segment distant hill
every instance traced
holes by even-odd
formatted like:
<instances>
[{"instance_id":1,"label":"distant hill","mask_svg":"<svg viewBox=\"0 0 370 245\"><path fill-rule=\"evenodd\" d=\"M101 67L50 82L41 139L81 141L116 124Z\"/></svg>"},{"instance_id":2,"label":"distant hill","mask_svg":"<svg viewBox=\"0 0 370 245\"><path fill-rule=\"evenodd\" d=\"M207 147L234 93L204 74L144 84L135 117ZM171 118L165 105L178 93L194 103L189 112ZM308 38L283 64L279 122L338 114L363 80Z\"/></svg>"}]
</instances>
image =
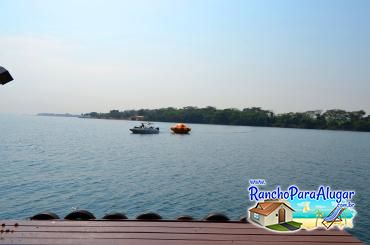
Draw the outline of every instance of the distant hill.
<instances>
[{"instance_id":1,"label":"distant hill","mask_svg":"<svg viewBox=\"0 0 370 245\"><path fill-rule=\"evenodd\" d=\"M67 113L63 114L47 113L38 113L37 116L44 116L59 117L80 117L80 115L75 115Z\"/></svg>"}]
</instances>

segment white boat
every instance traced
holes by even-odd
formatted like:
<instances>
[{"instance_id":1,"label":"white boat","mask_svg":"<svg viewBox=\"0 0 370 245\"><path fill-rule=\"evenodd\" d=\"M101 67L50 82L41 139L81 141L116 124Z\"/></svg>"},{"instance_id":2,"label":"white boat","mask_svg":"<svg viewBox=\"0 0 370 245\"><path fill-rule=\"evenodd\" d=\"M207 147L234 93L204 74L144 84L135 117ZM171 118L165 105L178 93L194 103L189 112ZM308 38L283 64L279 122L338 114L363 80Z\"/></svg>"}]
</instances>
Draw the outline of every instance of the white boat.
<instances>
[{"instance_id":1,"label":"white boat","mask_svg":"<svg viewBox=\"0 0 370 245\"><path fill-rule=\"evenodd\" d=\"M133 128L129 129L132 133L137 134L158 134L159 132L159 128L157 127L153 127L151 123L145 123L147 124L142 123L141 126L136 126Z\"/></svg>"}]
</instances>

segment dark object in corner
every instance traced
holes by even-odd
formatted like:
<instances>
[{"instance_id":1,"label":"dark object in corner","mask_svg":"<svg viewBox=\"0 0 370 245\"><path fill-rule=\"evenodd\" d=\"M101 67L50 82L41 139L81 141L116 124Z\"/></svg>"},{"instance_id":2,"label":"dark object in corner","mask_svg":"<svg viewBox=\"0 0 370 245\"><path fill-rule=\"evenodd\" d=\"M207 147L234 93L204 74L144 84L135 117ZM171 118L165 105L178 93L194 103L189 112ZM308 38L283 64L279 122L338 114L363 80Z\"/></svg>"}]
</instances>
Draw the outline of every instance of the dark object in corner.
<instances>
[{"instance_id":1,"label":"dark object in corner","mask_svg":"<svg viewBox=\"0 0 370 245\"><path fill-rule=\"evenodd\" d=\"M151 212L147 213L141 214L136 217L136 219L141 220L161 220L162 218L159 214Z\"/></svg>"},{"instance_id":2,"label":"dark object in corner","mask_svg":"<svg viewBox=\"0 0 370 245\"><path fill-rule=\"evenodd\" d=\"M0 66L0 84L3 85L4 85L9 82L13 80L13 79L9 72L4 68Z\"/></svg>"},{"instance_id":3,"label":"dark object in corner","mask_svg":"<svg viewBox=\"0 0 370 245\"><path fill-rule=\"evenodd\" d=\"M121 220L128 219L128 218L125 214L117 212L113 212L115 213L110 213L105 215L102 219L113 220Z\"/></svg>"},{"instance_id":4,"label":"dark object in corner","mask_svg":"<svg viewBox=\"0 0 370 245\"><path fill-rule=\"evenodd\" d=\"M64 219L69 220L90 220L95 219L95 216L90 212L86 210L77 210L68 214Z\"/></svg>"},{"instance_id":5,"label":"dark object in corner","mask_svg":"<svg viewBox=\"0 0 370 245\"><path fill-rule=\"evenodd\" d=\"M60 219L58 215L52 212L41 212L43 213L39 213L35 215L30 218L32 220L47 220Z\"/></svg>"},{"instance_id":6,"label":"dark object in corner","mask_svg":"<svg viewBox=\"0 0 370 245\"><path fill-rule=\"evenodd\" d=\"M208 215L202 220L206 221L217 222L226 222L230 220L227 216L221 213L212 213Z\"/></svg>"}]
</instances>

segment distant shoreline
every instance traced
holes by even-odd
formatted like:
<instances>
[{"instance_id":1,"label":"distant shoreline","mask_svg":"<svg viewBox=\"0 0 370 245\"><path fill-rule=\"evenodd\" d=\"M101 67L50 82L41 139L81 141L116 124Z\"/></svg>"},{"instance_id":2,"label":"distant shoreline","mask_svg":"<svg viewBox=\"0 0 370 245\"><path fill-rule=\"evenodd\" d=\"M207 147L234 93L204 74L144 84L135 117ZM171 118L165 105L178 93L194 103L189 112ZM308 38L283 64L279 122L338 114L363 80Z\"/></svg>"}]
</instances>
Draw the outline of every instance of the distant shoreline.
<instances>
[{"instance_id":1,"label":"distant shoreline","mask_svg":"<svg viewBox=\"0 0 370 245\"><path fill-rule=\"evenodd\" d=\"M339 109L335 109L323 111L321 110L315 110L303 112L295 112L276 114L269 110L262 109L259 107L245 108L241 110L233 108L220 110L210 106L204 108L192 107L191 106L178 109L172 107L156 109L124 110L126 111L112 110L107 113L92 112L83 114L77 117L83 118L124 120L161 122L176 123L176 122L202 124L221 125L246 126L272 127L283 128L312 129L351 131L370 132L370 115L366 115L366 112L362 110L356 111L347 111Z\"/></svg>"},{"instance_id":2,"label":"distant shoreline","mask_svg":"<svg viewBox=\"0 0 370 245\"><path fill-rule=\"evenodd\" d=\"M67 113L62 114L54 113L39 113L35 115L38 116L42 116L57 117L81 117L81 115L75 115Z\"/></svg>"},{"instance_id":3,"label":"distant shoreline","mask_svg":"<svg viewBox=\"0 0 370 245\"><path fill-rule=\"evenodd\" d=\"M270 126L269 126L241 125L220 124L210 123L203 123L185 122L189 124L202 125L210 125L221 126L242 127L250 127L271 128L289 129L306 130L317 130L332 131L347 132L368 133L370 132L370 131L360 131L352 130L332 129L311 128L286 127ZM172 121L174 122L162 121L155 121L149 120L139 121L127 119L104 118L91 118L79 116L78 118L81 119L103 120L120 121L141 122L162 123L168 123L175 124L180 122L178 122Z\"/></svg>"}]
</instances>

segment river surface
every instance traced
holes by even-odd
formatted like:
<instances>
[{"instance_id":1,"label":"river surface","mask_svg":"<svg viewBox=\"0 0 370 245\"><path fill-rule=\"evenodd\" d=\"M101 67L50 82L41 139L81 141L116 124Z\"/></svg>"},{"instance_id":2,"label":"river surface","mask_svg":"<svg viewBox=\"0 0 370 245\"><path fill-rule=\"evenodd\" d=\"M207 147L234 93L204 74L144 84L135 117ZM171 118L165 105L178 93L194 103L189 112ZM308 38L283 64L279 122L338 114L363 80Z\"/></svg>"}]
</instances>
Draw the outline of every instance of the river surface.
<instances>
[{"instance_id":1,"label":"river surface","mask_svg":"<svg viewBox=\"0 0 370 245\"><path fill-rule=\"evenodd\" d=\"M182 214L186 214L201 218L213 211L222 211L234 220L246 213L247 208L253 204L248 201L248 180L258 178L265 179L267 183L266 189L273 189L278 185L285 188L295 183L301 189L316 190L319 185L328 185L337 190L355 190L356 215L354 228L348 231L370 244L370 196L370 133L316 130L188 124L193 129L190 135L171 135L169 128L172 124L166 123L157 123L161 130L160 135L133 135L128 130L138 123L129 121L27 116L20 116L0 114L0 219L24 219L44 210L52 211L63 217L76 208L89 210L98 217L112 211L125 212L131 219L146 211L154 211L169 219L173 219Z\"/></svg>"}]
</instances>

